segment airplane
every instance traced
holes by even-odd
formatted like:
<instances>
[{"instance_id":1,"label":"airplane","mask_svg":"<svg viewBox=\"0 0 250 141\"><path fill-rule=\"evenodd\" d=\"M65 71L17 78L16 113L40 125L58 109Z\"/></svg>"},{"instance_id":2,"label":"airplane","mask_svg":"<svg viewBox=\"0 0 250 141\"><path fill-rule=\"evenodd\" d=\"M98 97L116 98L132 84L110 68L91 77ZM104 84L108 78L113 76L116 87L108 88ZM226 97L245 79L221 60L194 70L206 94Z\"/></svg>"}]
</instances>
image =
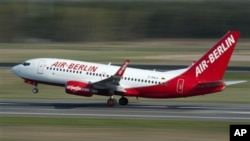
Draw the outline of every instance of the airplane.
<instances>
[{"instance_id":1,"label":"airplane","mask_svg":"<svg viewBox=\"0 0 250 141\"><path fill-rule=\"evenodd\" d=\"M208 94L222 91L227 85L231 85L246 82L242 80L225 82L222 80L227 67L240 34L238 31L228 31L214 46L197 61L186 68L175 70L164 71L146 70L128 67L130 60L126 60L121 67L109 64L103 64L81 61L53 58L37 58L28 60L11 68L13 73L23 79L25 83L31 84L35 87L32 90L33 93L38 93L38 83L65 87L66 93L81 96L90 97L95 94L109 97L107 101L107 106L113 106L117 104L114 94L122 97L118 100L120 105L128 105L128 97L160 98L158 99L167 98L175 98L195 96Z\"/></svg>"}]
</instances>

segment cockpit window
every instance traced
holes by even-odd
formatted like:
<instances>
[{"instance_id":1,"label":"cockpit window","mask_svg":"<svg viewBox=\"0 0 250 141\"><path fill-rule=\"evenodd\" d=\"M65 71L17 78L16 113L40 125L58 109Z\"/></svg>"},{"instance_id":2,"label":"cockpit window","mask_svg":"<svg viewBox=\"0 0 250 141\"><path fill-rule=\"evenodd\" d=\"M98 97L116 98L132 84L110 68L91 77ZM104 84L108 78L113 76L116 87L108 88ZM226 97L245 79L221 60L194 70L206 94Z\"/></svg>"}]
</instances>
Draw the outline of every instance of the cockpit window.
<instances>
[{"instance_id":1,"label":"cockpit window","mask_svg":"<svg viewBox=\"0 0 250 141\"><path fill-rule=\"evenodd\" d=\"M24 62L23 65L25 66L29 66L31 64L27 62Z\"/></svg>"}]
</instances>

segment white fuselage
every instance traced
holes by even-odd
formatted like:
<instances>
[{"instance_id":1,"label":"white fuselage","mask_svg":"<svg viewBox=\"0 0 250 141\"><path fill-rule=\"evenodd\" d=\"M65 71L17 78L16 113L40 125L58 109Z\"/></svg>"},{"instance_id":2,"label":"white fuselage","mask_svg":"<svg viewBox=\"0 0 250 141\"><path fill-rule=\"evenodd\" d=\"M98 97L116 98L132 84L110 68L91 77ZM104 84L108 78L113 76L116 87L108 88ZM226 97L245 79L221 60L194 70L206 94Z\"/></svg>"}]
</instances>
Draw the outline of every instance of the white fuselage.
<instances>
[{"instance_id":1,"label":"white fuselage","mask_svg":"<svg viewBox=\"0 0 250 141\"><path fill-rule=\"evenodd\" d=\"M73 80L78 81L89 83L93 83L109 77L115 73L119 68L119 66L108 65L81 61L69 60L65 59L47 58L38 58L25 61L30 64L26 66L22 64L16 66L12 68L13 71L18 72L17 75L22 78L27 79L35 80L41 82L49 83L57 85L65 85L67 81ZM188 69L173 70L175 71L160 72L152 70L147 70L131 68L127 68L120 82L120 86L127 88L144 87L161 84L166 82L174 77L178 76Z\"/></svg>"}]
</instances>

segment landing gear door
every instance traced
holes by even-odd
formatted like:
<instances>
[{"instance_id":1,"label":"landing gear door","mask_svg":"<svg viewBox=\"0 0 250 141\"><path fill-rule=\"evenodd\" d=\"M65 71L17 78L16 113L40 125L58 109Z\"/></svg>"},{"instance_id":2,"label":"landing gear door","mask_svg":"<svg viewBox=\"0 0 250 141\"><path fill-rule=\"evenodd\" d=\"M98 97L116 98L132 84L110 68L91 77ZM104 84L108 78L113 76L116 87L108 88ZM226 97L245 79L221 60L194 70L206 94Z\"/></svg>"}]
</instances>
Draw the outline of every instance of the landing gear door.
<instances>
[{"instance_id":1,"label":"landing gear door","mask_svg":"<svg viewBox=\"0 0 250 141\"><path fill-rule=\"evenodd\" d=\"M45 60L40 60L38 66L37 73L39 74L43 74L44 69L45 65Z\"/></svg>"}]
</instances>

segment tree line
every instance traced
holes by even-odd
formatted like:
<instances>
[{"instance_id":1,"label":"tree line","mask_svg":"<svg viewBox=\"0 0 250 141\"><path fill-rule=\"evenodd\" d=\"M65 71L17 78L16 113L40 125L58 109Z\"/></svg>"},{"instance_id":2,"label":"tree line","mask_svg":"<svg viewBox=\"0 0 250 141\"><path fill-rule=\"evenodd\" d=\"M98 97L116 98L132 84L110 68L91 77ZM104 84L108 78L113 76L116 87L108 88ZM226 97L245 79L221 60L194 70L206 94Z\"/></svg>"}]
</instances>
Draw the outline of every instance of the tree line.
<instances>
[{"instance_id":1,"label":"tree line","mask_svg":"<svg viewBox=\"0 0 250 141\"><path fill-rule=\"evenodd\" d=\"M211 38L220 36L229 30L239 30L245 38L250 37L250 2L245 1L239 2L228 1L204 2L194 1L188 2L186 1L180 2L131 2L54 2L5 2L0 3L0 42L10 42L36 40L55 41L59 42L86 41L112 41L135 40L162 38Z\"/></svg>"}]
</instances>

